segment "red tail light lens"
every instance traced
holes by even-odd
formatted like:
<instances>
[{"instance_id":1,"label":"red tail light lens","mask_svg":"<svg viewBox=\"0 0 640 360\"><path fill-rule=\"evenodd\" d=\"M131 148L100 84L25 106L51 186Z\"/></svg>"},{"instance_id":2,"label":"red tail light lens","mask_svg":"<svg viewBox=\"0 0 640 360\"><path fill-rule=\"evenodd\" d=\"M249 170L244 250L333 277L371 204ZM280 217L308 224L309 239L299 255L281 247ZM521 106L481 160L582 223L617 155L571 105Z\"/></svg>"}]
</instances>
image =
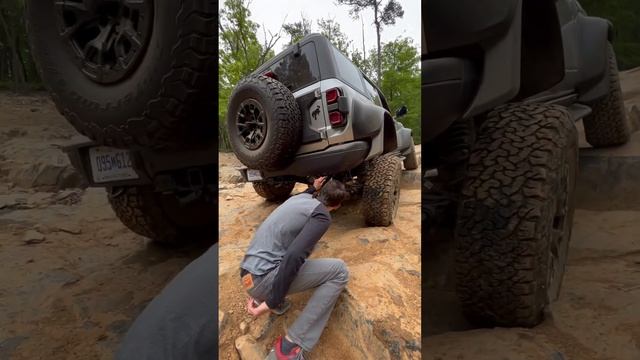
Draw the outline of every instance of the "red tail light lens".
<instances>
[{"instance_id":1,"label":"red tail light lens","mask_svg":"<svg viewBox=\"0 0 640 360\"><path fill-rule=\"evenodd\" d=\"M269 71L263 74L263 75L277 80L277 77L275 73L271 71Z\"/></svg>"},{"instance_id":2,"label":"red tail light lens","mask_svg":"<svg viewBox=\"0 0 640 360\"><path fill-rule=\"evenodd\" d=\"M333 88L326 91L326 98L327 104L331 104L336 103L340 95L340 93L339 89L335 88Z\"/></svg>"},{"instance_id":3,"label":"red tail light lens","mask_svg":"<svg viewBox=\"0 0 640 360\"><path fill-rule=\"evenodd\" d=\"M331 125L334 126L341 126L345 124L344 118L342 113L338 111L334 111L329 113L329 120Z\"/></svg>"}]
</instances>

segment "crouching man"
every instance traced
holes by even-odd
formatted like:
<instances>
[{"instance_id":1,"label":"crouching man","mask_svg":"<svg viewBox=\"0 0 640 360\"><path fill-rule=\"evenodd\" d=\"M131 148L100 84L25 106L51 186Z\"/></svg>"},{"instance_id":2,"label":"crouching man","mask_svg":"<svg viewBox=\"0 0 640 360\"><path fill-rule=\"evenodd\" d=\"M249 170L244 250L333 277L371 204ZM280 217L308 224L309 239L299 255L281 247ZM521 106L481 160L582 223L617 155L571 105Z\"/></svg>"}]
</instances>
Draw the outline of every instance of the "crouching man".
<instances>
[{"instance_id":1,"label":"crouching man","mask_svg":"<svg viewBox=\"0 0 640 360\"><path fill-rule=\"evenodd\" d=\"M277 339L270 356L277 359L303 359L303 351L310 352L319 339L338 297L347 284L348 278L348 270L344 261L337 259L307 259L318 241L328 229L331 223L330 212L339 208L348 195L343 183L333 179L326 181L323 177L315 180L312 187L300 194L291 197L272 212L256 231L241 265L242 284L250 296L247 306L248 312L255 316L271 311L282 313L286 294L301 292L310 289L315 289L312 296L300 315L288 329L286 334Z\"/></svg>"}]
</instances>

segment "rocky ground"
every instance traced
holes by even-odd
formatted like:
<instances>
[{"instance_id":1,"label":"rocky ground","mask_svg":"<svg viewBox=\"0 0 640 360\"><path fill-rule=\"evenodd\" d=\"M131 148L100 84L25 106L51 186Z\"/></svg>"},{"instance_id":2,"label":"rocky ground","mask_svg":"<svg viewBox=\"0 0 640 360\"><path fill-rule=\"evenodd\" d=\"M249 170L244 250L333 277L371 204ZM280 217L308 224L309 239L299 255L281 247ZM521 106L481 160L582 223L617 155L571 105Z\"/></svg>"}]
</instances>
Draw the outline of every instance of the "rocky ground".
<instances>
[{"instance_id":1,"label":"rocky ground","mask_svg":"<svg viewBox=\"0 0 640 360\"><path fill-rule=\"evenodd\" d=\"M568 266L559 300L551 306L552 314L538 327L531 329L475 329L463 319L451 283L450 247L444 242L434 242L425 247L423 260L427 268L424 278L429 287L423 291L426 336L423 340L424 359L489 360L498 359L519 360L538 359L561 360L640 360L640 201L640 131L633 135L631 143L619 148L598 150L589 149L583 137L580 164L581 172L577 188L577 204ZM633 128L637 131L640 121L640 69L621 73L625 100ZM444 238L450 234L440 234Z\"/></svg>"},{"instance_id":2,"label":"rocky ground","mask_svg":"<svg viewBox=\"0 0 640 360\"><path fill-rule=\"evenodd\" d=\"M113 351L135 317L178 271L206 249L202 244L178 249L166 249L149 244L145 238L133 234L117 220L108 203L103 189L85 189L79 176L70 166L60 147L77 134L57 112L45 93L23 96L0 93L0 359L111 359Z\"/></svg>"},{"instance_id":3,"label":"rocky ground","mask_svg":"<svg viewBox=\"0 0 640 360\"><path fill-rule=\"evenodd\" d=\"M420 265L420 204L419 171L404 173L399 212L394 224L389 227L366 227L360 213L360 205L357 201L347 204L333 214L333 225L317 246L311 257L339 257L346 262L350 270L350 280L346 291L339 300L319 343L310 355L310 359L419 359L421 334ZM235 169L239 164L231 154L220 154L220 169L220 316L221 320L220 359L262 359L277 336L281 335L302 309L311 292L290 296L294 307L282 316L268 315L255 319L248 315L244 307L246 296L239 282L239 264L255 229L278 204L267 202L255 194L250 184L239 184ZM305 190L305 186L301 185L296 190Z\"/></svg>"}]
</instances>

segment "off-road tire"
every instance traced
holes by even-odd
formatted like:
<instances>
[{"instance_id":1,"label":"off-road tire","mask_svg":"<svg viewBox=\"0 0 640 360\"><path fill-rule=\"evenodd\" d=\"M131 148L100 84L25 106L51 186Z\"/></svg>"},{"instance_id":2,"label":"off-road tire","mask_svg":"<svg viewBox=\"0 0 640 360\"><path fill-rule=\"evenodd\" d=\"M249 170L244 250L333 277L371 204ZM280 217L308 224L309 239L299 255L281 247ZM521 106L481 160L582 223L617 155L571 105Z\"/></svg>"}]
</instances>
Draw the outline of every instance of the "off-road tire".
<instances>
[{"instance_id":1,"label":"off-road tire","mask_svg":"<svg viewBox=\"0 0 640 360\"><path fill-rule=\"evenodd\" d=\"M261 181L259 182L253 182L253 186L256 193L262 197L269 201L277 201L285 199L289 196L295 185L295 181Z\"/></svg>"},{"instance_id":2,"label":"off-road tire","mask_svg":"<svg viewBox=\"0 0 640 360\"><path fill-rule=\"evenodd\" d=\"M249 168L261 170L275 170L283 168L291 162L302 141L302 122L299 108L291 91L283 84L269 77L260 75L256 76L252 75L241 80L235 88L230 99L227 114L227 129L232 149L240 161ZM266 134L262 142L257 149L249 149L244 145L236 123L240 108L244 101L249 99L255 99L264 109L266 120Z\"/></svg>"},{"instance_id":3,"label":"off-road tire","mask_svg":"<svg viewBox=\"0 0 640 360\"><path fill-rule=\"evenodd\" d=\"M136 186L114 189L107 189L109 202L116 215L125 226L137 234L150 238L154 242L173 245L196 240L208 240L217 241L215 229L217 222L214 206L197 201L189 205L181 206L169 195L163 195L155 192L148 186Z\"/></svg>"},{"instance_id":4,"label":"off-road tire","mask_svg":"<svg viewBox=\"0 0 640 360\"><path fill-rule=\"evenodd\" d=\"M583 119L586 139L588 143L594 147L603 147L607 146L620 145L628 142L630 138L630 126L626 114L619 76L615 53L611 44L608 44L608 66L609 90L606 96L591 104L592 109L592 113Z\"/></svg>"},{"instance_id":5,"label":"off-road tire","mask_svg":"<svg viewBox=\"0 0 640 360\"><path fill-rule=\"evenodd\" d=\"M419 166L419 162L417 156L413 139L411 141L411 150L404 160L404 166L405 170L414 170L418 168Z\"/></svg>"},{"instance_id":6,"label":"off-road tire","mask_svg":"<svg viewBox=\"0 0 640 360\"><path fill-rule=\"evenodd\" d=\"M153 8L153 26L148 44L136 66L122 80L109 84L99 83L89 78L78 65L72 45L59 32L59 17L53 1L27 0L25 14L32 51L41 75L58 109L79 132L101 144L120 147L141 146L157 148L175 148L198 147L212 144L216 141L217 125L215 120L216 110L210 105L217 95L217 80L215 68L217 60L217 2L193 0L175 1L155 1Z\"/></svg>"},{"instance_id":7,"label":"off-road tire","mask_svg":"<svg viewBox=\"0 0 640 360\"><path fill-rule=\"evenodd\" d=\"M399 205L400 189L400 183L402 171L402 161L396 154L390 153L378 157L371 161L367 166L362 194L362 199L363 213L366 224L370 226L388 226L392 224Z\"/></svg>"},{"instance_id":8,"label":"off-road tire","mask_svg":"<svg viewBox=\"0 0 640 360\"><path fill-rule=\"evenodd\" d=\"M572 223L575 181L577 170L577 132L568 112L563 107L541 104L509 104L494 110L482 126L469 161L467 179L462 189L456 229L456 288L465 314L472 322L489 326L535 326L542 320L545 307L558 296L566 262Z\"/></svg>"}]
</instances>

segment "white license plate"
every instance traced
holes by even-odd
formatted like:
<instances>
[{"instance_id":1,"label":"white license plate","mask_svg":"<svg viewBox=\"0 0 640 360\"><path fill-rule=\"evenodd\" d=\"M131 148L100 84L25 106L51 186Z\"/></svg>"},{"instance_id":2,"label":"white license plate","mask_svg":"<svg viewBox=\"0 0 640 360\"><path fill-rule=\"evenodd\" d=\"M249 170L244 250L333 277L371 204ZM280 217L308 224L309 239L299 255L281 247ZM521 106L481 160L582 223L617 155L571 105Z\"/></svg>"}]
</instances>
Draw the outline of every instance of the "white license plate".
<instances>
[{"instance_id":1,"label":"white license plate","mask_svg":"<svg viewBox=\"0 0 640 360\"><path fill-rule=\"evenodd\" d=\"M133 167L130 151L107 147L93 147L89 149L89 154L92 170L93 179L95 183L135 179L139 178Z\"/></svg>"},{"instance_id":2,"label":"white license plate","mask_svg":"<svg viewBox=\"0 0 640 360\"><path fill-rule=\"evenodd\" d=\"M250 181L250 182L263 180L263 179L259 170L247 169L247 180Z\"/></svg>"}]
</instances>

